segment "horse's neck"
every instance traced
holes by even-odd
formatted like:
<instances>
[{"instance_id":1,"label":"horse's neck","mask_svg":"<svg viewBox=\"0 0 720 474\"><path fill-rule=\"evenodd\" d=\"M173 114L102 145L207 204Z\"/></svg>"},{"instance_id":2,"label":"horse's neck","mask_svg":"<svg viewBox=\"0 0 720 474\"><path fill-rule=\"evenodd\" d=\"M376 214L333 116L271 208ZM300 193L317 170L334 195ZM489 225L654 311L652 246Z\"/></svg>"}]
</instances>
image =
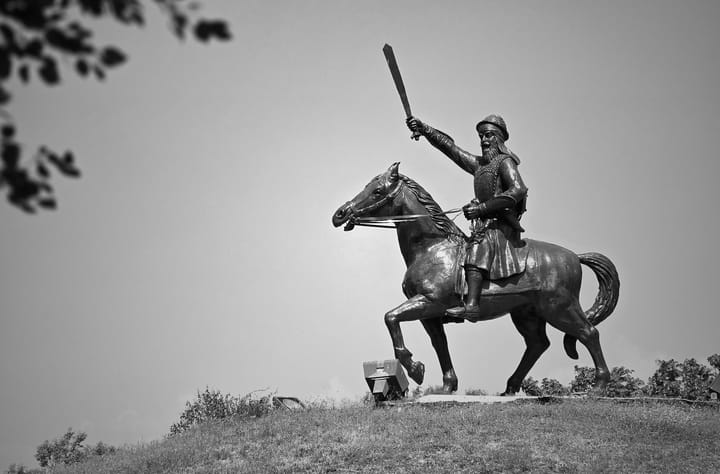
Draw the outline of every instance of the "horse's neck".
<instances>
[{"instance_id":1,"label":"horse's neck","mask_svg":"<svg viewBox=\"0 0 720 474\"><path fill-rule=\"evenodd\" d=\"M424 218L416 219L410 222L397 224L397 234L401 252L406 263L408 265L418 257L427 252L430 246L439 241L449 237L436 227L432 218ZM416 199L412 193L405 190L406 197L403 201L399 214L402 215L411 215L424 214L429 216L427 209Z\"/></svg>"}]
</instances>

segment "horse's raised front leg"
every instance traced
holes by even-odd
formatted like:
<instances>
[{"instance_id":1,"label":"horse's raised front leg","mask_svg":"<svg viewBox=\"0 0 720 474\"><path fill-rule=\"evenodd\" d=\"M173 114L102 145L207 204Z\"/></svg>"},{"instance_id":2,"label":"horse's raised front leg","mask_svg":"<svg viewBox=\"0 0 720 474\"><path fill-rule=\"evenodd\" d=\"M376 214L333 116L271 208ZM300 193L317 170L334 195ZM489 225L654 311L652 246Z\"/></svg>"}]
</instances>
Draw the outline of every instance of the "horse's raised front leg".
<instances>
[{"instance_id":1,"label":"horse's raised front leg","mask_svg":"<svg viewBox=\"0 0 720 474\"><path fill-rule=\"evenodd\" d=\"M420 295L416 295L385 314L385 322L390 334L394 349L395 356L407 371L409 377L418 384L423 384L425 367L421 362L412 360L412 354L405 346L404 339L400 327L401 322L418 320L439 317L444 313L444 307L430 301L424 296Z\"/></svg>"},{"instance_id":2,"label":"horse's raised front leg","mask_svg":"<svg viewBox=\"0 0 720 474\"><path fill-rule=\"evenodd\" d=\"M443 375L443 391L448 393L455 392L458 387L458 380L453 367L449 352L447 339L441 318L434 318L432 319L425 319L421 321L431 339L432 344L437 354Z\"/></svg>"}]
</instances>

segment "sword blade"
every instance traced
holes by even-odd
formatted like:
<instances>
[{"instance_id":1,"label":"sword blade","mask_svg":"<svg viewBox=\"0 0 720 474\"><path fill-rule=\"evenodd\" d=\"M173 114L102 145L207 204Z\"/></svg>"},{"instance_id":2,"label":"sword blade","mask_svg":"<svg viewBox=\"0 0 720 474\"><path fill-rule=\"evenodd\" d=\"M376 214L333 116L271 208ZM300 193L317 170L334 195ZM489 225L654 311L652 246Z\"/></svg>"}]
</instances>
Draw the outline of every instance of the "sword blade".
<instances>
[{"instance_id":1,"label":"sword blade","mask_svg":"<svg viewBox=\"0 0 720 474\"><path fill-rule=\"evenodd\" d=\"M389 44L385 44L383 48L383 52L390 70L393 80L400 97L406 116L409 117L412 115L403 80L392 48Z\"/></svg>"},{"instance_id":2,"label":"sword blade","mask_svg":"<svg viewBox=\"0 0 720 474\"><path fill-rule=\"evenodd\" d=\"M394 83L398 92L405 112L406 118L410 118L412 115L403 80L392 48L389 44L385 44L383 48L383 52L392 76ZM420 136L420 132L413 132L412 139L418 140Z\"/></svg>"}]
</instances>

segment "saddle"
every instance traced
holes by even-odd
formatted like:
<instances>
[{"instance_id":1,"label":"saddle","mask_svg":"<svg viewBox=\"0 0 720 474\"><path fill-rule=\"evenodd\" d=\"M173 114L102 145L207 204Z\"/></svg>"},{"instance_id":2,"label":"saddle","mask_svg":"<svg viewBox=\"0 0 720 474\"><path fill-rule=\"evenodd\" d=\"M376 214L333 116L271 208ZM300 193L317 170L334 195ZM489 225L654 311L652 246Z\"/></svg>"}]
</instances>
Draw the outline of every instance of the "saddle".
<instances>
[{"instance_id":1,"label":"saddle","mask_svg":"<svg viewBox=\"0 0 720 474\"><path fill-rule=\"evenodd\" d=\"M527 249L526 256L526 262L524 271L508 277L500 279L485 279L482 284L481 297L492 295L496 296L521 293L529 291L535 291L541 288L541 282L538 272L528 271L536 265L536 248L532 240L526 240ZM457 258L455 262L453 271L455 276L455 290L456 294L463 296L467 295L468 290L465 275L464 264L466 260L467 251L467 247L465 243L460 243L458 246Z\"/></svg>"}]
</instances>

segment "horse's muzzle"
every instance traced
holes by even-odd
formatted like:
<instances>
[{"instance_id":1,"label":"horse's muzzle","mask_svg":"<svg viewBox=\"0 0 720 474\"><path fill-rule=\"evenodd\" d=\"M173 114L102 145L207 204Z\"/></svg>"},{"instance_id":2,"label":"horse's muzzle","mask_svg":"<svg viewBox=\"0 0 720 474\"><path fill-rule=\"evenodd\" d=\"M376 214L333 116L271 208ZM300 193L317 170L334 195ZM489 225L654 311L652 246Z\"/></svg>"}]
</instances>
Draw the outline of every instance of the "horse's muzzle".
<instances>
[{"instance_id":1,"label":"horse's muzzle","mask_svg":"<svg viewBox=\"0 0 720 474\"><path fill-rule=\"evenodd\" d=\"M347 202L339 208L337 210L332 217L332 222L334 227L338 227L346 223L347 223L344 229L346 231L352 230L354 224L351 219L353 214L351 204L351 202Z\"/></svg>"}]
</instances>

